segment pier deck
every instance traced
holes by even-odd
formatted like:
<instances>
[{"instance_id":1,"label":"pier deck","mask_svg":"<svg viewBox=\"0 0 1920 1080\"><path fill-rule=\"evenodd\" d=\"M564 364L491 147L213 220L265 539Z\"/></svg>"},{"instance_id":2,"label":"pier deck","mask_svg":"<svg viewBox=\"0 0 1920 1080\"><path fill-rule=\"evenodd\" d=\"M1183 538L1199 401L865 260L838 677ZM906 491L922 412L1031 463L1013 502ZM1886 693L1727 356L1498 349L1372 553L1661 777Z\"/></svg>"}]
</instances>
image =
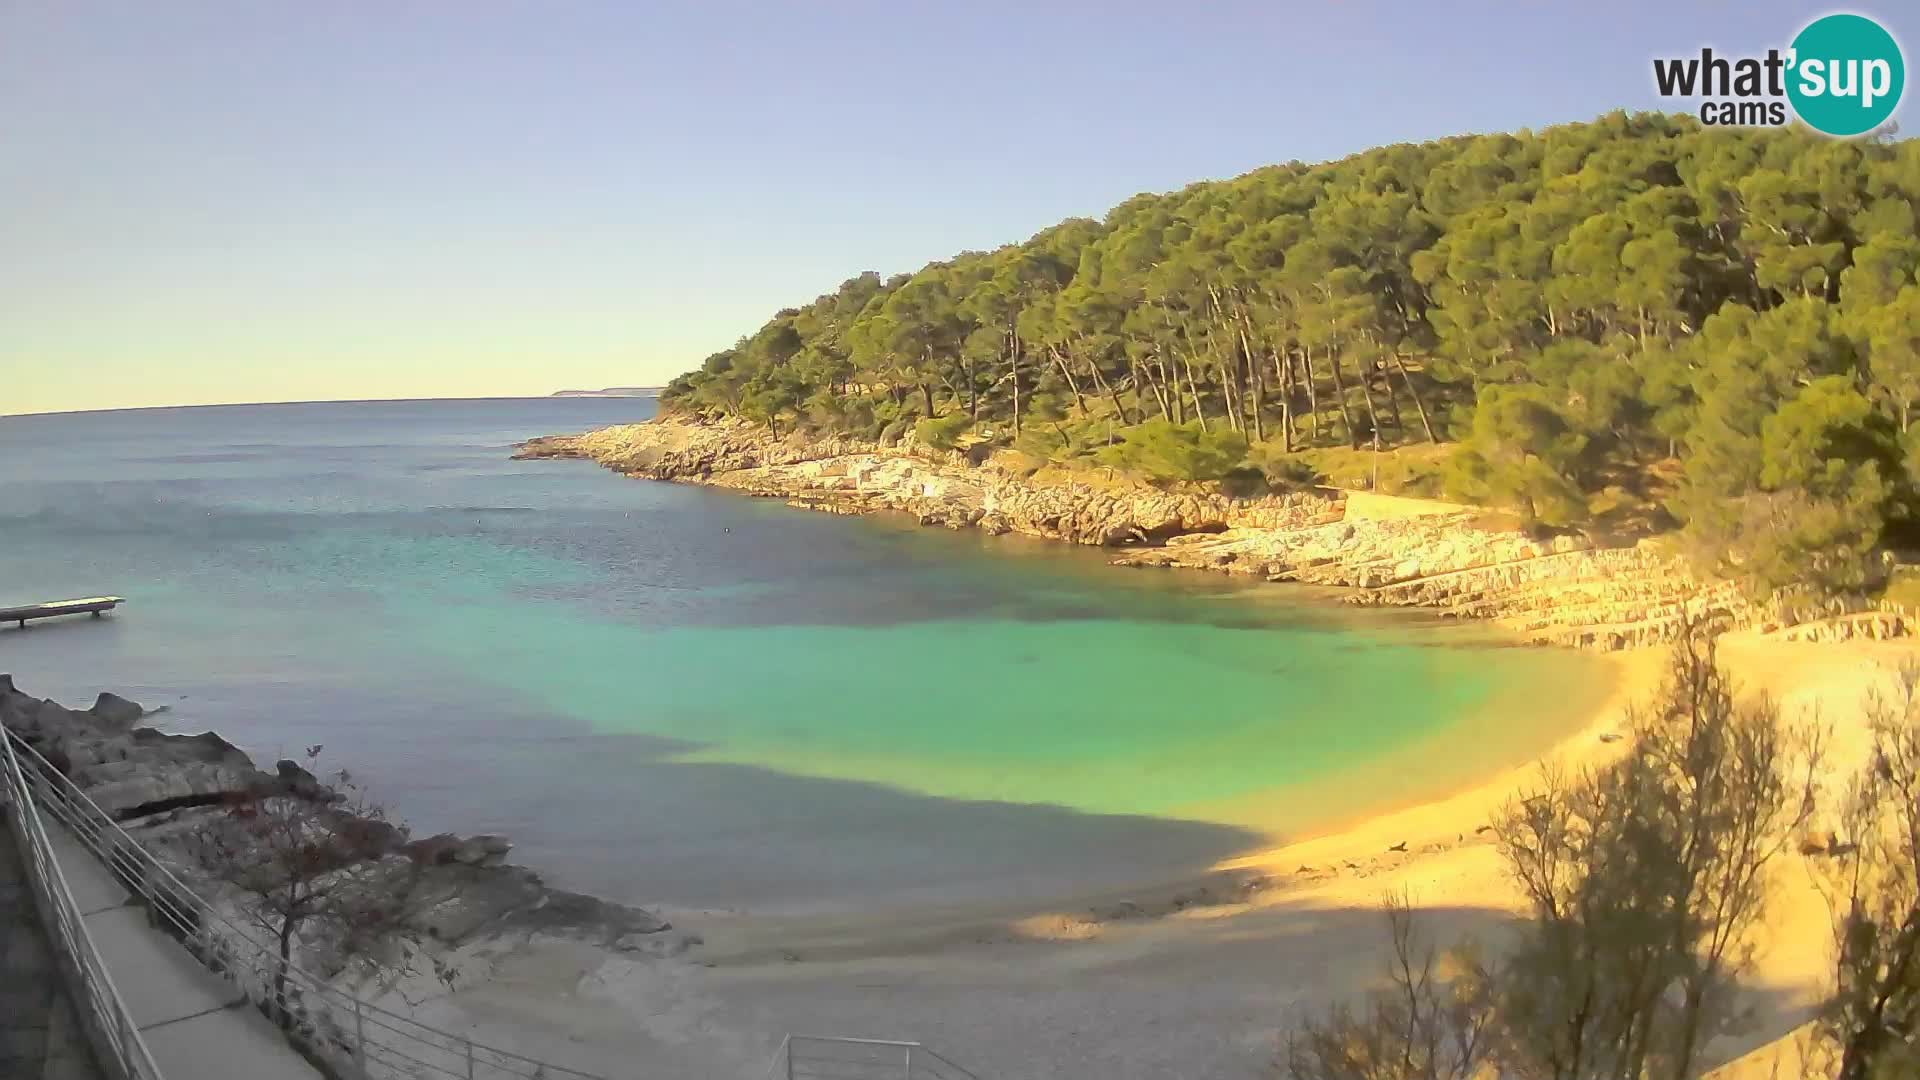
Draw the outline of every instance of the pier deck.
<instances>
[{"instance_id":1,"label":"pier deck","mask_svg":"<svg viewBox=\"0 0 1920 1080\"><path fill-rule=\"evenodd\" d=\"M0 607L0 623L16 622L21 629L32 620L82 614L90 614L97 618L125 601L116 595L55 601L14 607Z\"/></svg>"}]
</instances>

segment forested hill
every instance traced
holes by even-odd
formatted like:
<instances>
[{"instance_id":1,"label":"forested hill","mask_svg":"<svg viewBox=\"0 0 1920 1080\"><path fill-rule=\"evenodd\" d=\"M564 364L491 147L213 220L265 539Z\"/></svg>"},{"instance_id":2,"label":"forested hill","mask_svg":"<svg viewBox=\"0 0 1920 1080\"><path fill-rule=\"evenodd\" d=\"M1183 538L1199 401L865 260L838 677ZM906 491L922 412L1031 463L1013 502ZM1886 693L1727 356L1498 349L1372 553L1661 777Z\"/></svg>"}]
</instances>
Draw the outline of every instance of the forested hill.
<instances>
[{"instance_id":1,"label":"forested hill","mask_svg":"<svg viewBox=\"0 0 1920 1080\"><path fill-rule=\"evenodd\" d=\"M1341 448L1451 447L1389 455L1436 463L1433 482L1454 496L1514 509L1544 527L1579 527L1635 507L1643 521L1683 523L1696 551L1776 584L1860 585L1873 549L1913 519L1920 441L1910 421L1920 392L1920 244L1915 235L1920 153L1914 142L1839 141L1793 130L1703 128L1688 117L1612 114L1591 123L1378 148L1326 165L1287 164L1123 202L1100 220L1071 219L994 252L968 252L889 279L862 273L804 307L789 309L666 388L669 407L740 414L782 433L798 424L891 438L911 426L936 446L964 437L1011 444L1034 459L1121 466L1167 481L1220 481L1243 486L1306 480Z\"/></svg>"}]
</instances>

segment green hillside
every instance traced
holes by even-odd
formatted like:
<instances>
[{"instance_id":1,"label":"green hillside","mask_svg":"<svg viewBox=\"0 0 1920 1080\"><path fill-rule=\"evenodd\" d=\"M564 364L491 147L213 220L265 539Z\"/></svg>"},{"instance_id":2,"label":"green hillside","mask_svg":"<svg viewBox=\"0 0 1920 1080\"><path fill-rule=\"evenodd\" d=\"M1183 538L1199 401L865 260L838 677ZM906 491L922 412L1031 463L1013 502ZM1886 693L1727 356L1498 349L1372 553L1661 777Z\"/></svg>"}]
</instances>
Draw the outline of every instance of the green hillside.
<instances>
[{"instance_id":1,"label":"green hillside","mask_svg":"<svg viewBox=\"0 0 1920 1080\"><path fill-rule=\"evenodd\" d=\"M783 433L799 425L949 444L965 435L1014 446L1035 458L1123 467L1166 482L1225 480L1235 490L1313 478L1330 448L1381 450L1444 442L1417 455L1446 494L1514 510L1539 527L1593 527L1614 517L1681 526L1702 558L1770 585L1858 586L1870 577L1870 554L1912 521L1920 442L1910 421L1920 392L1920 244L1915 235L1920 153L1912 142L1839 141L1800 131L1707 129L1686 117L1613 114L1590 123L1377 148L1331 164L1287 164L1125 201L1100 220L1072 219L992 252L968 252L886 280L870 271L771 321L666 388L668 407L740 415Z\"/></svg>"}]
</instances>

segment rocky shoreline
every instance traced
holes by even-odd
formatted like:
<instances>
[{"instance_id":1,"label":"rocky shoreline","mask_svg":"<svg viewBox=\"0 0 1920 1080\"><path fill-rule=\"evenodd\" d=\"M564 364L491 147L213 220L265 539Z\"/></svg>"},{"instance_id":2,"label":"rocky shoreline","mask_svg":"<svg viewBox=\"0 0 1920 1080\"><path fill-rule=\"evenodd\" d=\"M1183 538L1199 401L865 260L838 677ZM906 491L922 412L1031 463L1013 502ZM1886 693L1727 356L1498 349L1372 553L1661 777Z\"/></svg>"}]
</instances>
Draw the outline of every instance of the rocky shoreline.
<instances>
[{"instance_id":1,"label":"rocky shoreline","mask_svg":"<svg viewBox=\"0 0 1920 1080\"><path fill-rule=\"evenodd\" d=\"M983 455L908 445L882 445L838 435L773 437L745 421L665 416L652 421L530 440L516 447L516 458L581 458L632 477L718 486L816 511L857 514L891 511L913 515L921 524L1029 535L1110 549L1116 565L1188 568L1340 588L1352 604L1426 608L1448 617L1489 620L1530 642L1610 650L1669 642L1689 619L1711 618L1733 627L1776 631L1807 620L1750 603L1733 583L1703 579L1656 539L1628 547L1598 547L1577 535L1535 539L1475 509L1430 501L1321 489L1238 499L1210 493L1176 493L1105 476L1021 468L1005 455ZM1912 619L1900 612L1820 611L1821 620L1792 627L1795 640L1905 636Z\"/></svg>"},{"instance_id":2,"label":"rocky shoreline","mask_svg":"<svg viewBox=\"0 0 1920 1080\"><path fill-rule=\"evenodd\" d=\"M333 931L316 928L295 937L294 963L344 992L405 1012L414 1003L485 982L490 958L532 943L569 942L639 958L678 955L700 941L647 911L551 887L532 870L505 861L512 845L503 836L442 834L417 839L385 819L360 817L350 823L362 880L384 893L367 901L383 914L383 933L373 948L344 949ZM23 768L51 768L66 777L191 890L238 926L273 925L273 913L255 910L252 898L206 862L205 848L193 839L221 826L223 816L246 812L261 799L299 799L325 806L346 807L338 792L292 760L281 760L270 773L215 732L175 736L140 723L148 715L138 704L105 692L84 712L18 690L9 675L0 674L0 725L38 753L46 765L23 758Z\"/></svg>"},{"instance_id":3,"label":"rocky shoreline","mask_svg":"<svg viewBox=\"0 0 1920 1080\"><path fill-rule=\"evenodd\" d=\"M180 736L139 725L146 712L137 704L106 692L85 712L18 691L9 675L0 675L0 725L29 745L151 851L166 855L184 881L210 897L223 891L177 840L224 812L237 796L263 794L324 799L330 791L296 762L282 759L271 773L259 769L247 754L213 732ZM534 871L505 861L512 844L501 836L443 834L414 840L401 828L386 825L377 858L401 860L424 867L415 884L425 900L408 905L402 929L420 939L453 949L482 937L531 930L575 937L623 952L654 948L651 936L670 929L670 924L645 911L547 886Z\"/></svg>"}]
</instances>

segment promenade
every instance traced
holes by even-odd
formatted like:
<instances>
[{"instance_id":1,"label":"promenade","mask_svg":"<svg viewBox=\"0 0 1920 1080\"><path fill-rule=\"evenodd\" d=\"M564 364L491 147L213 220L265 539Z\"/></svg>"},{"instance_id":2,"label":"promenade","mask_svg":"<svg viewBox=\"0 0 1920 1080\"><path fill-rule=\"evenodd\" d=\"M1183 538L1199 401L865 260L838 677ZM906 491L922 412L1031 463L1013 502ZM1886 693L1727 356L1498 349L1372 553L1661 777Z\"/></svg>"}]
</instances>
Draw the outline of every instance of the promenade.
<instances>
[{"instance_id":1,"label":"promenade","mask_svg":"<svg viewBox=\"0 0 1920 1080\"><path fill-rule=\"evenodd\" d=\"M129 903L130 895L97 860L60 827L49 828L54 851L87 930L163 1076L169 1080L192 1080L204 1077L246 1077L250 1080L323 1080L274 1027L232 984L205 968L175 940L149 924L146 907Z\"/></svg>"}]
</instances>

